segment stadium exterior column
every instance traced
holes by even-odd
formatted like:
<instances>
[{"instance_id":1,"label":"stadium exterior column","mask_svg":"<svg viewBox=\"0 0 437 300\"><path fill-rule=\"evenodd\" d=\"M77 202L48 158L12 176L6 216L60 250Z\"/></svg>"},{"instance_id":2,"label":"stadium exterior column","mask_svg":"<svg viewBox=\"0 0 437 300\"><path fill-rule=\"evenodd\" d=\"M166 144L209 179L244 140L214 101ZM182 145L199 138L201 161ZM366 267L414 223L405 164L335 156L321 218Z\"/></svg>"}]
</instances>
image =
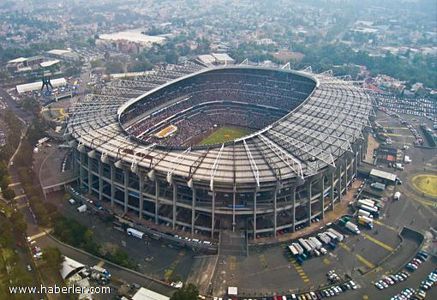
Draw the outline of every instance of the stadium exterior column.
<instances>
[{"instance_id":1,"label":"stadium exterior column","mask_svg":"<svg viewBox=\"0 0 437 300\"><path fill-rule=\"evenodd\" d=\"M348 171L350 167L350 162L348 162L348 158L346 158L345 167L344 176L344 180L345 194L347 193L348 189Z\"/></svg>"},{"instance_id":2,"label":"stadium exterior column","mask_svg":"<svg viewBox=\"0 0 437 300\"><path fill-rule=\"evenodd\" d=\"M311 217L312 213L311 208L312 189L312 181L310 180L308 184L308 194L309 192L308 199L307 209L308 215L308 225L311 225Z\"/></svg>"},{"instance_id":3,"label":"stadium exterior column","mask_svg":"<svg viewBox=\"0 0 437 300\"><path fill-rule=\"evenodd\" d=\"M144 201L143 193L144 185L144 175L140 172L138 173L139 183L139 215L138 217L141 221L142 217Z\"/></svg>"},{"instance_id":4,"label":"stadium exterior column","mask_svg":"<svg viewBox=\"0 0 437 300\"><path fill-rule=\"evenodd\" d=\"M296 212L296 188L295 185L292 189L292 200L293 204L292 211L293 216L292 223L292 231L295 232L296 220L295 214Z\"/></svg>"},{"instance_id":5,"label":"stadium exterior column","mask_svg":"<svg viewBox=\"0 0 437 300\"><path fill-rule=\"evenodd\" d=\"M255 190L254 194L253 203L254 203L253 214L253 238L255 241L256 237L256 233L257 227L256 221L257 215L256 211L257 209L257 193Z\"/></svg>"},{"instance_id":6,"label":"stadium exterior column","mask_svg":"<svg viewBox=\"0 0 437 300\"><path fill-rule=\"evenodd\" d=\"M194 186L193 185L192 192L192 207L191 224L191 234L194 235L195 225L195 214L196 196L196 190Z\"/></svg>"},{"instance_id":7,"label":"stadium exterior column","mask_svg":"<svg viewBox=\"0 0 437 300\"><path fill-rule=\"evenodd\" d=\"M177 193L177 184L175 183L173 183L173 199L172 216L172 228L174 231L176 224L176 215L177 211L176 207Z\"/></svg>"},{"instance_id":8,"label":"stadium exterior column","mask_svg":"<svg viewBox=\"0 0 437 300\"><path fill-rule=\"evenodd\" d=\"M342 191L342 174L341 176L342 170L342 165L340 164L338 168L338 183L337 181L338 187L338 203L342 202L341 201L342 195L341 189Z\"/></svg>"},{"instance_id":9,"label":"stadium exterior column","mask_svg":"<svg viewBox=\"0 0 437 300\"><path fill-rule=\"evenodd\" d=\"M98 183L99 183L98 186L99 186L98 189L99 193L98 194L99 201L102 201L103 197L102 192L103 194L103 164L100 159L97 159L98 163L98 176L99 174Z\"/></svg>"},{"instance_id":10,"label":"stadium exterior column","mask_svg":"<svg viewBox=\"0 0 437 300\"><path fill-rule=\"evenodd\" d=\"M126 169L123 170L124 174L124 213L127 213L128 209L128 201L129 193L128 189L129 177L129 171Z\"/></svg>"},{"instance_id":11,"label":"stadium exterior column","mask_svg":"<svg viewBox=\"0 0 437 300\"><path fill-rule=\"evenodd\" d=\"M212 206L211 223L211 238L215 237L214 236L215 220L215 198L216 194L215 191L212 191Z\"/></svg>"},{"instance_id":12,"label":"stadium exterior column","mask_svg":"<svg viewBox=\"0 0 437 300\"><path fill-rule=\"evenodd\" d=\"M155 184L155 224L158 224L159 218L158 219L159 207L159 193L160 191L159 186L159 182L157 178L156 177Z\"/></svg>"},{"instance_id":13,"label":"stadium exterior column","mask_svg":"<svg viewBox=\"0 0 437 300\"><path fill-rule=\"evenodd\" d=\"M80 188L83 188L84 186L84 174L83 157L83 153L79 152L78 151L79 155L79 162L80 160L79 167L79 180Z\"/></svg>"},{"instance_id":14,"label":"stadium exterior column","mask_svg":"<svg viewBox=\"0 0 437 300\"><path fill-rule=\"evenodd\" d=\"M110 177L111 183L110 188L111 190L110 192L111 196L110 194L111 208L115 207L114 206L115 192L115 168L111 163L110 168Z\"/></svg>"},{"instance_id":15,"label":"stadium exterior column","mask_svg":"<svg viewBox=\"0 0 437 300\"><path fill-rule=\"evenodd\" d=\"M324 194L325 186L324 179L325 177L324 174L321 178L321 193L320 197L321 205L321 219L324 219Z\"/></svg>"},{"instance_id":16,"label":"stadium exterior column","mask_svg":"<svg viewBox=\"0 0 437 300\"><path fill-rule=\"evenodd\" d=\"M334 210L334 196L335 198L334 191L335 174L335 171L331 173L331 178L330 176L331 183L330 183L331 185L330 192L331 208L333 212Z\"/></svg>"},{"instance_id":17,"label":"stadium exterior column","mask_svg":"<svg viewBox=\"0 0 437 300\"><path fill-rule=\"evenodd\" d=\"M233 203L232 220L232 231L235 232L236 221L235 217L235 213L236 197L236 188L234 184L233 197Z\"/></svg>"},{"instance_id":18,"label":"stadium exterior column","mask_svg":"<svg viewBox=\"0 0 437 300\"><path fill-rule=\"evenodd\" d=\"M92 192L92 165L92 158L88 157L87 156L87 161L88 161L87 165L88 169L88 193L91 194Z\"/></svg>"},{"instance_id":19,"label":"stadium exterior column","mask_svg":"<svg viewBox=\"0 0 437 300\"><path fill-rule=\"evenodd\" d=\"M359 154L361 150L361 146L360 145L360 150L356 153L355 154L354 169L354 171L355 177L357 173L358 161L360 158L359 159Z\"/></svg>"},{"instance_id":20,"label":"stadium exterior column","mask_svg":"<svg viewBox=\"0 0 437 300\"><path fill-rule=\"evenodd\" d=\"M275 188L273 201L274 217L274 237L278 236L277 235L277 188Z\"/></svg>"}]
</instances>

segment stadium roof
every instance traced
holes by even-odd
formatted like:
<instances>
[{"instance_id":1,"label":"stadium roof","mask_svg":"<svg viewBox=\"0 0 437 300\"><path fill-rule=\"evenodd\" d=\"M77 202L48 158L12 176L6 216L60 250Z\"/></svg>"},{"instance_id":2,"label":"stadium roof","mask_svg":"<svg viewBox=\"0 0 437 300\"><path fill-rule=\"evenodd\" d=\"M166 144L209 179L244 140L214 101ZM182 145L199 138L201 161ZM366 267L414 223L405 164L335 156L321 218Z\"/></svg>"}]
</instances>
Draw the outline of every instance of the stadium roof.
<instances>
[{"instance_id":1,"label":"stadium roof","mask_svg":"<svg viewBox=\"0 0 437 300\"><path fill-rule=\"evenodd\" d=\"M116 41L120 41L124 40L137 43L149 45L154 43L161 44L165 42L166 38L161 36L152 36L146 35L142 33L138 30L134 30L132 31L126 31L107 34L103 34L99 35L99 39L103 40Z\"/></svg>"},{"instance_id":2,"label":"stadium roof","mask_svg":"<svg viewBox=\"0 0 437 300\"><path fill-rule=\"evenodd\" d=\"M72 51L70 50L56 49L51 50L47 51L48 54L51 54L61 56L65 54L72 53Z\"/></svg>"},{"instance_id":3,"label":"stadium roof","mask_svg":"<svg viewBox=\"0 0 437 300\"><path fill-rule=\"evenodd\" d=\"M40 90L42 87L42 81L38 81L36 82L29 83L27 84L17 85L16 88L17 92L20 94L33 91ZM50 81L52 85L54 88L62 86L65 86L67 83L65 79L66 78L60 78L56 79L53 79Z\"/></svg>"},{"instance_id":4,"label":"stadium roof","mask_svg":"<svg viewBox=\"0 0 437 300\"><path fill-rule=\"evenodd\" d=\"M372 176L387 180L393 182L396 180L397 176L396 174L391 173L380 170L374 169L372 169L370 173L370 176Z\"/></svg>"},{"instance_id":5,"label":"stadium roof","mask_svg":"<svg viewBox=\"0 0 437 300\"><path fill-rule=\"evenodd\" d=\"M217 62L221 63L225 63L225 62L229 63L233 63L234 61L235 60L226 53L212 53L212 55L216 60Z\"/></svg>"},{"instance_id":6,"label":"stadium roof","mask_svg":"<svg viewBox=\"0 0 437 300\"><path fill-rule=\"evenodd\" d=\"M135 294L132 298L132 300L169 300L170 298L166 296L150 290L143 287L141 287Z\"/></svg>"},{"instance_id":7,"label":"stadium roof","mask_svg":"<svg viewBox=\"0 0 437 300\"><path fill-rule=\"evenodd\" d=\"M188 178L204 183L209 183L212 190L215 182L226 184L233 183L238 178L237 184L252 184L255 178L260 182L271 184L284 180L313 175L323 168L335 166L336 160L346 153L353 153L352 147L355 142L363 140L362 130L368 125L368 117L372 110L372 102L370 96L360 87L353 82L334 77L330 73L314 74L310 72L300 72L281 69L267 69L282 72L288 72L312 79L316 82L316 87L306 100L286 116L267 127L232 143L201 148L171 150L140 143L128 137L119 124L118 115L132 103L159 89L190 77L213 71L233 68L250 70L260 68L253 66L234 66L207 68L189 65L167 70L161 70L152 75L143 76L133 80L117 80L110 84L109 94L89 95L74 108L74 112L68 123L68 131L77 142L79 151L96 150L114 161L120 161L127 166L137 166L147 170L151 168L161 174L169 174L168 179L173 174L181 178ZM142 96L133 99L131 91L142 92ZM233 163L237 158L238 164Z\"/></svg>"},{"instance_id":8,"label":"stadium roof","mask_svg":"<svg viewBox=\"0 0 437 300\"><path fill-rule=\"evenodd\" d=\"M62 263L60 272L63 279L65 279L70 276L71 276L73 272L80 269L84 267L85 265L72 259L68 257L64 257L64 261Z\"/></svg>"},{"instance_id":9,"label":"stadium roof","mask_svg":"<svg viewBox=\"0 0 437 300\"><path fill-rule=\"evenodd\" d=\"M8 64L18 63L22 62L27 61L27 58L21 57L8 61Z\"/></svg>"},{"instance_id":10,"label":"stadium roof","mask_svg":"<svg viewBox=\"0 0 437 300\"><path fill-rule=\"evenodd\" d=\"M61 61L59 60L56 59L56 60L45 61L45 62L40 63L40 66L43 67L50 67L59 63Z\"/></svg>"}]
</instances>

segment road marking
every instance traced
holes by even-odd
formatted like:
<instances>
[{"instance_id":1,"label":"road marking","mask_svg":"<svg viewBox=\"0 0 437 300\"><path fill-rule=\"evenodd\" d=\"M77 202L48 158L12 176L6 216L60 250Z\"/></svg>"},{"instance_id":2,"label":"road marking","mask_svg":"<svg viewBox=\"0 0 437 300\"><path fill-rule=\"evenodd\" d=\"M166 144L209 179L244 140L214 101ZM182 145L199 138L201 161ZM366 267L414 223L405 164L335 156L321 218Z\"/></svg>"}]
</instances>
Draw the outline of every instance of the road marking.
<instances>
[{"instance_id":1,"label":"road marking","mask_svg":"<svg viewBox=\"0 0 437 300\"><path fill-rule=\"evenodd\" d=\"M229 270L231 271L235 271L236 267L236 257L234 256L229 256Z\"/></svg>"},{"instance_id":2,"label":"road marking","mask_svg":"<svg viewBox=\"0 0 437 300\"><path fill-rule=\"evenodd\" d=\"M31 240L34 240L41 237L45 236L48 232L47 231L43 231L30 237ZM52 229L47 230L50 232L51 230Z\"/></svg>"},{"instance_id":3,"label":"road marking","mask_svg":"<svg viewBox=\"0 0 437 300\"><path fill-rule=\"evenodd\" d=\"M386 133L385 135L389 136L390 137L403 137L414 138L414 136L410 135L397 134L391 133Z\"/></svg>"},{"instance_id":4,"label":"road marking","mask_svg":"<svg viewBox=\"0 0 437 300\"><path fill-rule=\"evenodd\" d=\"M291 259L290 260L291 265L292 264L299 276L305 284L310 282L310 280L308 276L303 269L301 265L298 264L294 258L293 258Z\"/></svg>"},{"instance_id":5,"label":"road marking","mask_svg":"<svg viewBox=\"0 0 437 300\"><path fill-rule=\"evenodd\" d=\"M339 246L349 252L351 252L351 248L345 244L341 242L340 241Z\"/></svg>"},{"instance_id":6,"label":"road marking","mask_svg":"<svg viewBox=\"0 0 437 300\"><path fill-rule=\"evenodd\" d=\"M268 265L265 255L262 254L258 256L259 258L259 260L263 268L268 268Z\"/></svg>"},{"instance_id":7,"label":"road marking","mask_svg":"<svg viewBox=\"0 0 437 300\"><path fill-rule=\"evenodd\" d=\"M381 222L382 221L374 220L374 224L376 224L382 226L395 232L399 232L398 231L396 228Z\"/></svg>"},{"instance_id":8,"label":"road marking","mask_svg":"<svg viewBox=\"0 0 437 300\"><path fill-rule=\"evenodd\" d=\"M360 255L358 254L355 255L358 260L362 263L368 267L372 269L375 267L372 263Z\"/></svg>"},{"instance_id":9,"label":"road marking","mask_svg":"<svg viewBox=\"0 0 437 300\"><path fill-rule=\"evenodd\" d=\"M385 249L389 251L394 251L394 248L386 244L381 241L380 241L365 233L363 233L362 236L372 242Z\"/></svg>"},{"instance_id":10,"label":"road marking","mask_svg":"<svg viewBox=\"0 0 437 300\"><path fill-rule=\"evenodd\" d=\"M400 130L409 130L409 128L405 127L384 127L385 129Z\"/></svg>"}]
</instances>

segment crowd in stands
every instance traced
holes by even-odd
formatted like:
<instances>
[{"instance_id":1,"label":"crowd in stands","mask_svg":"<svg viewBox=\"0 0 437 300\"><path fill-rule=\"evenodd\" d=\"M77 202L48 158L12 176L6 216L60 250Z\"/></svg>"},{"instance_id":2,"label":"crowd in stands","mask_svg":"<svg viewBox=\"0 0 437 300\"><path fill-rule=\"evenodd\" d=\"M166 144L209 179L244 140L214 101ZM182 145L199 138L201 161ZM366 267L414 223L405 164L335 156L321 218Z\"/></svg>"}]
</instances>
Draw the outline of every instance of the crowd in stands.
<instances>
[{"instance_id":1,"label":"crowd in stands","mask_svg":"<svg viewBox=\"0 0 437 300\"><path fill-rule=\"evenodd\" d=\"M243 73L247 70L231 69L218 72L209 72L177 82L150 95L130 107L122 114L120 119L130 135L145 141L151 141L155 139L152 134L159 128L163 128L165 124L172 124L177 125L179 129L177 134L171 138L171 144L185 144L189 135L197 136L209 130L214 125L233 125L259 129L286 114L300 104L310 93L314 86L314 82L307 78L284 72L274 72L267 70L258 70L253 73ZM268 117L256 116L252 112L247 115L248 106L241 108L236 117L234 109L215 114L209 113L195 118L195 122L190 118L186 117L184 111L191 110L188 115L192 116L198 106L204 110L205 105L224 101L244 103L253 106L265 106L276 109L282 113L274 113L274 119ZM183 120L177 119L180 114L185 116ZM233 120L238 120L238 124L232 124ZM265 123L263 119L268 119L269 123Z\"/></svg>"}]
</instances>

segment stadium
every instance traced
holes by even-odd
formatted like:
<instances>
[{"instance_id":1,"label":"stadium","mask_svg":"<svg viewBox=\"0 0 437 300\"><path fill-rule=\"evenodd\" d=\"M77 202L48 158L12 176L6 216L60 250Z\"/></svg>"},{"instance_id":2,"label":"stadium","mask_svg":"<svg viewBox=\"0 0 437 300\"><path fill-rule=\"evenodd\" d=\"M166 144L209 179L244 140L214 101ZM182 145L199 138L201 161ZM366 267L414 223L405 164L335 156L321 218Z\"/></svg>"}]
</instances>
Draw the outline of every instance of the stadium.
<instances>
[{"instance_id":1,"label":"stadium","mask_svg":"<svg viewBox=\"0 0 437 300\"><path fill-rule=\"evenodd\" d=\"M118 215L128 216L142 222L163 228L216 237L220 230L245 230L251 238L267 236L273 237L282 232L292 232L324 217L326 211L334 209L356 176L358 166L366 150L366 129L372 110L372 100L359 85L354 82L335 77L330 73L313 74L310 70L302 71L246 65L206 67L191 63L181 66L173 66L153 71L133 79L121 79L111 82L98 94L88 95L74 107L67 128L67 136L73 149L73 159L81 190L91 195Z\"/></svg>"}]
</instances>

